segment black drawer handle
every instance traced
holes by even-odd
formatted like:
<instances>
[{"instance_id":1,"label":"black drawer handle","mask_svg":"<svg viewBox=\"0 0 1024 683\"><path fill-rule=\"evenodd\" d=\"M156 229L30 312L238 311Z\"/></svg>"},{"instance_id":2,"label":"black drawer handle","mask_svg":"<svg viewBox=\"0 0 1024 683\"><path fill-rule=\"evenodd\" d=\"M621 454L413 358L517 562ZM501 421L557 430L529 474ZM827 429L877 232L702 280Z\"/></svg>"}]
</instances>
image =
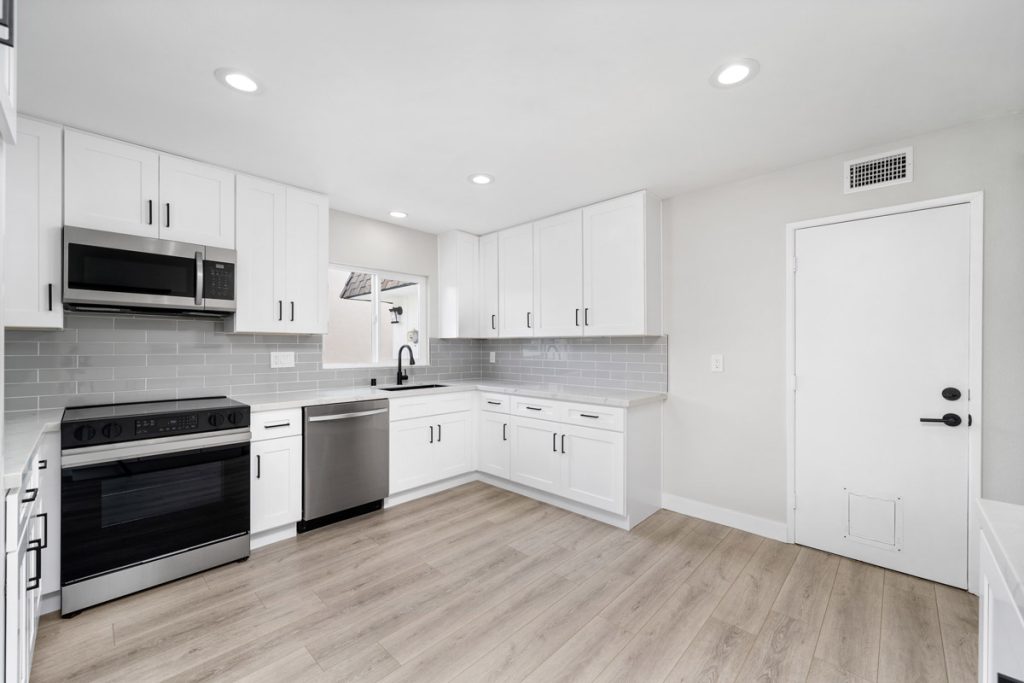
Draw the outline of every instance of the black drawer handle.
<instances>
[{"instance_id":1,"label":"black drawer handle","mask_svg":"<svg viewBox=\"0 0 1024 683\"><path fill-rule=\"evenodd\" d=\"M25 490L29 497L27 497L22 499L21 502L24 503L29 503L33 502L37 499L38 495L38 488L29 488Z\"/></svg>"},{"instance_id":2,"label":"black drawer handle","mask_svg":"<svg viewBox=\"0 0 1024 683\"><path fill-rule=\"evenodd\" d=\"M290 421L285 421L280 423L268 424L264 425L264 429L272 429L277 428L286 427L290 426Z\"/></svg>"},{"instance_id":3,"label":"black drawer handle","mask_svg":"<svg viewBox=\"0 0 1024 683\"><path fill-rule=\"evenodd\" d=\"M527 406L526 407L527 410L536 411L542 411L542 408L539 407Z\"/></svg>"},{"instance_id":4,"label":"black drawer handle","mask_svg":"<svg viewBox=\"0 0 1024 683\"><path fill-rule=\"evenodd\" d=\"M501 405L501 402L488 400L487 403L490 405Z\"/></svg>"},{"instance_id":5,"label":"black drawer handle","mask_svg":"<svg viewBox=\"0 0 1024 683\"><path fill-rule=\"evenodd\" d=\"M585 414L581 413L579 417L594 419L599 419L599 415Z\"/></svg>"}]
</instances>

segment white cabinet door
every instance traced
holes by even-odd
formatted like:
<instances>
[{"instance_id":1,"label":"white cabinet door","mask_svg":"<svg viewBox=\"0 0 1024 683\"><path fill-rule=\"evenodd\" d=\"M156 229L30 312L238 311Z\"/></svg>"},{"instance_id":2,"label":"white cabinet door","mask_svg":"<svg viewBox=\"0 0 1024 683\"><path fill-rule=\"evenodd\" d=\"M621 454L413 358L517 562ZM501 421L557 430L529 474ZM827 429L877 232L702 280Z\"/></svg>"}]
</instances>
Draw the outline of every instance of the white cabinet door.
<instances>
[{"instance_id":1,"label":"white cabinet door","mask_svg":"<svg viewBox=\"0 0 1024 683\"><path fill-rule=\"evenodd\" d=\"M66 130L64 138L64 223L73 226L158 238L158 194L159 154L155 151L126 143L72 130Z\"/></svg>"},{"instance_id":2,"label":"white cabinet door","mask_svg":"<svg viewBox=\"0 0 1024 683\"><path fill-rule=\"evenodd\" d=\"M437 421L436 417L421 418L392 422L390 426L389 491L391 495L431 482L431 459L435 451Z\"/></svg>"},{"instance_id":3,"label":"white cabinet door","mask_svg":"<svg viewBox=\"0 0 1024 683\"><path fill-rule=\"evenodd\" d=\"M567 498L618 514L624 513L624 448L623 435L617 432L560 424L558 428L558 444L561 461L561 489L559 493Z\"/></svg>"},{"instance_id":4,"label":"white cabinet door","mask_svg":"<svg viewBox=\"0 0 1024 683\"><path fill-rule=\"evenodd\" d=\"M475 338L479 336L479 309L478 236L458 231L449 231L438 236L438 288L440 333L441 338Z\"/></svg>"},{"instance_id":5,"label":"white cabinet door","mask_svg":"<svg viewBox=\"0 0 1024 683\"><path fill-rule=\"evenodd\" d=\"M171 155L160 155L159 168L159 183L160 209L159 238L229 249L235 249L235 174L224 169Z\"/></svg>"},{"instance_id":6,"label":"white cabinet door","mask_svg":"<svg viewBox=\"0 0 1024 683\"><path fill-rule=\"evenodd\" d=\"M62 127L23 118L18 122L18 144L8 147L6 178L6 230L4 242L5 327L63 328L63 309L61 304L62 220Z\"/></svg>"},{"instance_id":7,"label":"white cabinet door","mask_svg":"<svg viewBox=\"0 0 1024 683\"><path fill-rule=\"evenodd\" d=\"M237 311L229 322L237 332L284 332L284 303L286 287L285 239L286 209L286 186L277 183L247 176L239 176L237 180L236 209L237 223L236 246L237 251L236 282Z\"/></svg>"},{"instance_id":8,"label":"white cabinet door","mask_svg":"<svg viewBox=\"0 0 1024 683\"><path fill-rule=\"evenodd\" d=\"M544 337L582 335L582 267L583 261L582 210L575 210L535 222L533 230L534 319L532 325L534 335Z\"/></svg>"},{"instance_id":9,"label":"white cabinet door","mask_svg":"<svg viewBox=\"0 0 1024 683\"><path fill-rule=\"evenodd\" d=\"M646 280L645 255L645 194L640 192L583 208L583 276L584 336L636 335L645 333Z\"/></svg>"},{"instance_id":10,"label":"white cabinet door","mask_svg":"<svg viewBox=\"0 0 1024 683\"><path fill-rule=\"evenodd\" d=\"M533 324L533 228L531 223L498 232L499 282L499 306L501 313L499 320L499 337L529 337L534 335Z\"/></svg>"},{"instance_id":11,"label":"white cabinet door","mask_svg":"<svg viewBox=\"0 0 1024 683\"><path fill-rule=\"evenodd\" d=\"M468 412L443 415L434 418L437 429L434 450L431 455L431 480L436 481L473 471L473 462L471 430L472 424L472 414Z\"/></svg>"},{"instance_id":12,"label":"white cabinet door","mask_svg":"<svg viewBox=\"0 0 1024 683\"><path fill-rule=\"evenodd\" d=\"M499 336L499 276L498 233L493 233L479 237L479 267L480 281L479 290L480 296L479 309L480 313L479 330L482 338L493 338Z\"/></svg>"},{"instance_id":13,"label":"white cabinet door","mask_svg":"<svg viewBox=\"0 0 1024 683\"><path fill-rule=\"evenodd\" d=\"M54 431L44 434L39 449L39 487L41 535L43 539L42 562L41 595L47 595L60 589L61 507L60 435Z\"/></svg>"},{"instance_id":14,"label":"white cabinet door","mask_svg":"<svg viewBox=\"0 0 1024 683\"><path fill-rule=\"evenodd\" d=\"M561 486L560 456L557 446L557 433L559 425L550 422L525 418L513 417L511 421L511 434L512 444L510 460L510 477L512 481L553 493L559 493Z\"/></svg>"},{"instance_id":15,"label":"white cabinet door","mask_svg":"<svg viewBox=\"0 0 1024 683\"><path fill-rule=\"evenodd\" d=\"M510 437L510 416L496 413L481 412L479 418L478 442L478 470L505 479L509 478L511 444Z\"/></svg>"},{"instance_id":16,"label":"white cabinet door","mask_svg":"<svg viewBox=\"0 0 1024 683\"><path fill-rule=\"evenodd\" d=\"M327 278L329 211L327 196L289 187L286 191L287 205L285 254L287 278L287 293L284 304L284 316L287 331L295 333L322 334L327 333Z\"/></svg>"},{"instance_id":17,"label":"white cabinet door","mask_svg":"<svg viewBox=\"0 0 1024 683\"><path fill-rule=\"evenodd\" d=\"M302 466L302 436L293 436L251 443L251 516L250 531L254 533L297 522L301 516Z\"/></svg>"}]
</instances>

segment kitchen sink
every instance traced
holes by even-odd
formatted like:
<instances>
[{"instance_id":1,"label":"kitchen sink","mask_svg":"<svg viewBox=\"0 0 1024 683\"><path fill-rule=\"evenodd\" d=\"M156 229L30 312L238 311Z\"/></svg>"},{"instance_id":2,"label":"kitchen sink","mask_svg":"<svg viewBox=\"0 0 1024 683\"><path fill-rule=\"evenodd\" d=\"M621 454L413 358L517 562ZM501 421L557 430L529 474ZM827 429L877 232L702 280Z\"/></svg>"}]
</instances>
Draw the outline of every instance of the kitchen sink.
<instances>
[{"instance_id":1,"label":"kitchen sink","mask_svg":"<svg viewBox=\"0 0 1024 683\"><path fill-rule=\"evenodd\" d=\"M433 384L422 384L420 385L405 385L399 386L377 387L383 391L400 391L420 389L443 388L449 385Z\"/></svg>"}]
</instances>

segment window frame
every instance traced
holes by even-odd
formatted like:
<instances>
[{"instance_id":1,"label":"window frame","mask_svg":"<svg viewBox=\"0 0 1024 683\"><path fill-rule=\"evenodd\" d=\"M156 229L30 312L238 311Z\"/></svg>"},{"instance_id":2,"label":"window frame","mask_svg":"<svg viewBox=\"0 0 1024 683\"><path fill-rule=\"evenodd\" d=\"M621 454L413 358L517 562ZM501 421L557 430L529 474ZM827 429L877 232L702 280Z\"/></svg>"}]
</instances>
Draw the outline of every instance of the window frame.
<instances>
[{"instance_id":1,"label":"window frame","mask_svg":"<svg viewBox=\"0 0 1024 683\"><path fill-rule=\"evenodd\" d=\"M372 276L371 297L371 348L375 357L379 352L381 279L391 279L417 283L419 287L419 314L418 328L420 332L420 357L416 358L416 366L430 366L429 352L428 277L426 276L330 262L328 266L329 270L367 273ZM359 363L328 363L325 359L327 346L325 333L321 347L321 368L328 369L397 368L397 360L393 359ZM330 319L330 301L328 307L328 324Z\"/></svg>"}]
</instances>

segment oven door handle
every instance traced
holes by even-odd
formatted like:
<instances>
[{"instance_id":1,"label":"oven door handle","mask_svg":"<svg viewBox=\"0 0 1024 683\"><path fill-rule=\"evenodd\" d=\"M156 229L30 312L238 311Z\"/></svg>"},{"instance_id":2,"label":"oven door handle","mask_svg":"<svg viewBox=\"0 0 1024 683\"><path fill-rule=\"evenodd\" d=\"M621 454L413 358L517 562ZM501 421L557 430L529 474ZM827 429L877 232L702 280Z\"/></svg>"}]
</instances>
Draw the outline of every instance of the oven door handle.
<instances>
[{"instance_id":1,"label":"oven door handle","mask_svg":"<svg viewBox=\"0 0 1024 683\"><path fill-rule=\"evenodd\" d=\"M61 466L62 469L114 462L130 459L136 459L207 448L246 444L250 442L251 434L248 427L211 433L150 439L143 442L128 442L62 450Z\"/></svg>"}]
</instances>

